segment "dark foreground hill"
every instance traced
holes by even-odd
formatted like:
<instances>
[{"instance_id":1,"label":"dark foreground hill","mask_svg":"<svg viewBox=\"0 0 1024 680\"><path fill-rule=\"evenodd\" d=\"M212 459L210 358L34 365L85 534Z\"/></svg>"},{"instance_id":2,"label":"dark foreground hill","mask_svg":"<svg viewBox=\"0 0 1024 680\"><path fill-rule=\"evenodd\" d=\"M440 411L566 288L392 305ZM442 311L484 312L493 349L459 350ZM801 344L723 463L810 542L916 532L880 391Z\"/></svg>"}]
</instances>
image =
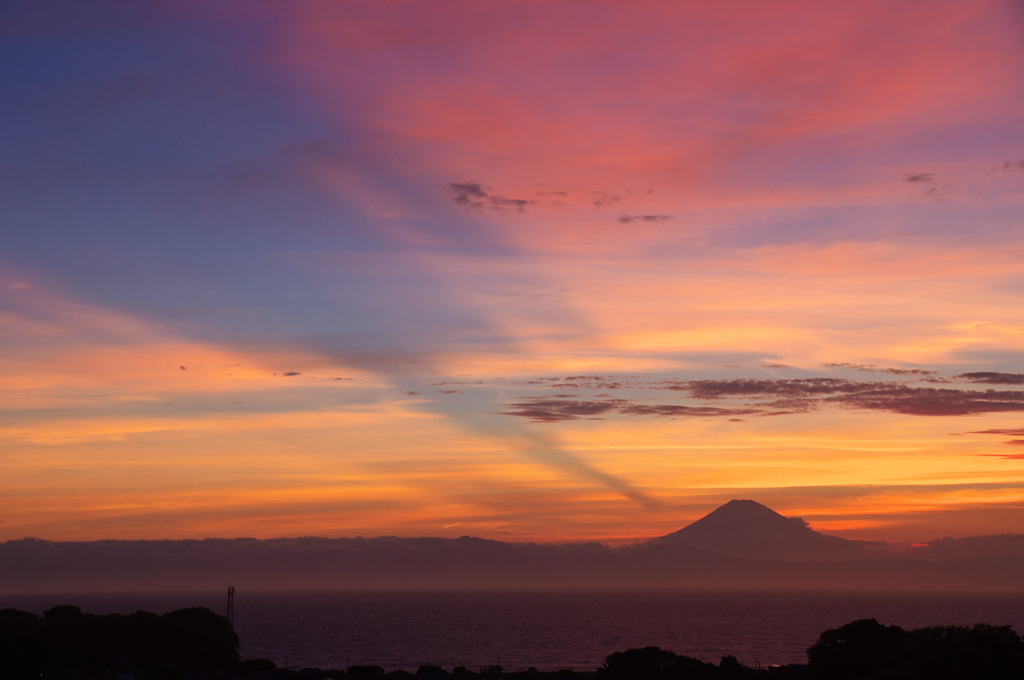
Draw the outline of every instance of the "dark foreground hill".
<instances>
[{"instance_id":1,"label":"dark foreground hill","mask_svg":"<svg viewBox=\"0 0 1024 680\"><path fill-rule=\"evenodd\" d=\"M151 677L156 678L205 677L235 673L238 662L238 638L227 619L204 608L189 608L158 615L140 611L126 616L118 614L100 615L85 614L78 607L66 605L49 609L43 616L11 609L0 609L0 678L7 680L23 680L45 678Z\"/></svg>"},{"instance_id":2,"label":"dark foreground hill","mask_svg":"<svg viewBox=\"0 0 1024 680\"><path fill-rule=\"evenodd\" d=\"M214 539L198 540L58 542L24 539L0 543L0 593L186 590L219 590L231 584L248 589L524 589L537 588L582 589L604 588L835 589L961 590L1024 591L1024 536L946 539L912 550L865 549L860 543L822 535L753 501L733 501L679 531L641 544L615 548L598 543L564 544L509 543L465 536L457 539L380 537L376 538Z\"/></svg>"}]
</instances>

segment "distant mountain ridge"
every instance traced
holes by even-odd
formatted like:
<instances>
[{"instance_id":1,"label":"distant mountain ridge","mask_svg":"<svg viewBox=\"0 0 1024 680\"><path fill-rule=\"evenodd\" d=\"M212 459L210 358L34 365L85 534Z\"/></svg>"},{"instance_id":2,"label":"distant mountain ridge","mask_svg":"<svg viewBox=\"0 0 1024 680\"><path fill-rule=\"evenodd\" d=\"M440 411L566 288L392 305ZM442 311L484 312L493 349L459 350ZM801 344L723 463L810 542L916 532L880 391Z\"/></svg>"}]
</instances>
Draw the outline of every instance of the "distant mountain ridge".
<instances>
[{"instance_id":1,"label":"distant mountain ridge","mask_svg":"<svg viewBox=\"0 0 1024 680\"><path fill-rule=\"evenodd\" d=\"M866 544L823 535L752 500L733 500L680 530L658 538L617 548L595 542L571 544L512 543L466 536L454 539L431 537L228 539L180 540L112 540L65 542L25 539L0 542L0 594L193 590L218 590L229 585L255 590L531 589L787 589L1024 591L1024 534L939 540L919 547Z\"/></svg>"},{"instance_id":2,"label":"distant mountain ridge","mask_svg":"<svg viewBox=\"0 0 1024 680\"><path fill-rule=\"evenodd\" d=\"M658 543L685 545L723 555L791 560L851 559L863 555L865 551L861 544L837 537L821 534L809 528L801 519L787 518L756 501L736 499L732 500L684 528L652 541Z\"/></svg>"}]
</instances>

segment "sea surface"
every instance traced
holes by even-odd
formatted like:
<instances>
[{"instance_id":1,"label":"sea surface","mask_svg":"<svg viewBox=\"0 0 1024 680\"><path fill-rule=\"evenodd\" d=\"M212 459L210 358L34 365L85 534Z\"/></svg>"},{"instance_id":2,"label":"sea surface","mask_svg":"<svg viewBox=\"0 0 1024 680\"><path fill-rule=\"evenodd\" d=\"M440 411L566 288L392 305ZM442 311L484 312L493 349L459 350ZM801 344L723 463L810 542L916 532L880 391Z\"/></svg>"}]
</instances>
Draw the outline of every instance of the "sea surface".
<instances>
[{"instance_id":1,"label":"sea surface","mask_svg":"<svg viewBox=\"0 0 1024 680\"><path fill-rule=\"evenodd\" d=\"M241 642L241 658L268 658L280 666L338 668L363 663L413 671L423 664L476 669L481 665L500 664L508 672L534 667L543 671L570 668L580 671L597 669L609 653L650 644L715 663L728 653L750 666L806 662L805 651L823 631L864 617L910 629L930 625L1010 624L1019 633L1024 632L1024 594L713 591L641 591L559 592L537 591L384 592L249 592L236 590L234 604L235 627ZM227 593L0 595L0 606L39 613L59 604L75 604L88 614L131 613L139 609L159 613L198 605L226 614Z\"/></svg>"}]
</instances>

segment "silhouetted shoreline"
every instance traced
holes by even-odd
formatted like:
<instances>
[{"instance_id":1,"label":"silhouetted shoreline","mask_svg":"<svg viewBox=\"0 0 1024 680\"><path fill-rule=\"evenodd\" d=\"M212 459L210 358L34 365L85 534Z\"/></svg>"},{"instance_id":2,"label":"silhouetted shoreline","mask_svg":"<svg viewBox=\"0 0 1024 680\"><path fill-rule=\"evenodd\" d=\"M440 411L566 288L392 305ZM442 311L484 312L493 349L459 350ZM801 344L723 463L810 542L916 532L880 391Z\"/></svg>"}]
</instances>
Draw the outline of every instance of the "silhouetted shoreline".
<instances>
[{"instance_id":1,"label":"silhouetted shoreline","mask_svg":"<svg viewBox=\"0 0 1024 680\"><path fill-rule=\"evenodd\" d=\"M1009 625L933 626L911 630L881 624L874 619L862 619L823 632L807 651L808 663L757 667L744 666L732 655L723 656L717 665L653 646L611 652L598 669L506 669L497 664L475 668L422 665L414 672L403 669L387 672L378 665L354 665L344 669L282 668L267 659L238 659L239 640L228 619L201 607L181 609L159 615L141 611L130 614L91 615L70 604L48 609L42 616L13 609L0 609L0 671L6 680L82 680L124 678L159 680L288 680L721 680L804 678L808 680L960 680L975 677L991 680L1017 680L1024 675L1024 641Z\"/></svg>"}]
</instances>

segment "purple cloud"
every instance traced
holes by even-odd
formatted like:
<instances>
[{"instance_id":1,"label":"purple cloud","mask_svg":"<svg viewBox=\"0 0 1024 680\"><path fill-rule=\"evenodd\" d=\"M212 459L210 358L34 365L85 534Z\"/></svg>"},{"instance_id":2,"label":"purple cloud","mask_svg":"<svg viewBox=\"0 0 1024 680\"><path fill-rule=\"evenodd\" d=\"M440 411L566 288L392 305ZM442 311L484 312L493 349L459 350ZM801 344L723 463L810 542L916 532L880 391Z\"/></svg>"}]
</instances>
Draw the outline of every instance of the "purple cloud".
<instances>
[{"instance_id":1,"label":"purple cloud","mask_svg":"<svg viewBox=\"0 0 1024 680\"><path fill-rule=\"evenodd\" d=\"M456 204L473 209L489 209L501 212L513 211L518 212L524 212L526 207L536 202L532 200L511 198L490 193L484 189L480 183L448 183L448 189L452 195L452 199Z\"/></svg>"},{"instance_id":2,"label":"purple cloud","mask_svg":"<svg viewBox=\"0 0 1024 680\"><path fill-rule=\"evenodd\" d=\"M647 214L643 215L620 215L619 222L623 224L627 224L635 222L662 222L671 220L673 216L664 214Z\"/></svg>"},{"instance_id":3,"label":"purple cloud","mask_svg":"<svg viewBox=\"0 0 1024 680\"><path fill-rule=\"evenodd\" d=\"M954 379L975 383L1007 385L1024 385L1024 373L986 372L968 372L953 376Z\"/></svg>"},{"instance_id":4,"label":"purple cloud","mask_svg":"<svg viewBox=\"0 0 1024 680\"><path fill-rule=\"evenodd\" d=\"M922 387L902 381L862 381L824 377L796 379L743 379L667 380L647 382L630 381L619 383L606 380L550 383L538 380L542 386L586 390L601 390L606 395L618 389L670 391L680 394L679 399L716 403L712 406L692 403L654 404L623 398L578 399L576 395L558 395L554 397L530 397L511 404L506 414L529 418L537 422L554 422L611 415L669 417L681 416L708 417L766 416L805 413L828 406L860 410L870 410L921 416L961 416L981 413L1014 412L1024 411L1024 391L987 389L983 390ZM1024 437L1024 431L990 432Z\"/></svg>"}]
</instances>

